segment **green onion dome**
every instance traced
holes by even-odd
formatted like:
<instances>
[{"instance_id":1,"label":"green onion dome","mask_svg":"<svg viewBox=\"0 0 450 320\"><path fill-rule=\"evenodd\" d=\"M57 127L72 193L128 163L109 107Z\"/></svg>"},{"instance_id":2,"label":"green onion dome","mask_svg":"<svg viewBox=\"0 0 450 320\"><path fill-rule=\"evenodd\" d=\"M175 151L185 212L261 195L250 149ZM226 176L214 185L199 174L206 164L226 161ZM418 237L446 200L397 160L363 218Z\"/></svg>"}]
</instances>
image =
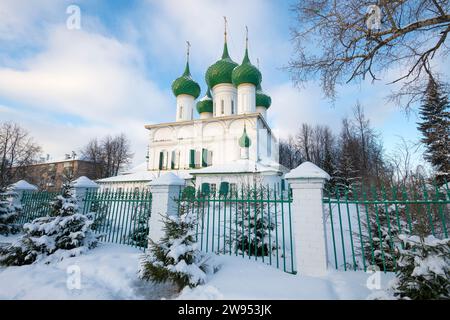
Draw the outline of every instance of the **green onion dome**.
<instances>
[{"instance_id":1,"label":"green onion dome","mask_svg":"<svg viewBox=\"0 0 450 320\"><path fill-rule=\"evenodd\" d=\"M227 43L225 42L222 56L221 60L218 61L209 67L206 73L205 78L209 88L213 88L215 86L219 84L227 83L232 84L232 73L234 68L239 65L233 61L230 57L228 52Z\"/></svg>"},{"instance_id":2,"label":"green onion dome","mask_svg":"<svg viewBox=\"0 0 450 320\"><path fill-rule=\"evenodd\" d=\"M242 148L249 148L251 145L251 140L249 136L248 136L246 131L246 127L244 125L244 130L242 135L239 140L239 146Z\"/></svg>"},{"instance_id":3,"label":"green onion dome","mask_svg":"<svg viewBox=\"0 0 450 320\"><path fill-rule=\"evenodd\" d=\"M172 90L174 95L177 96L184 94L192 96L196 99L199 97L201 90L199 84L194 81L191 77L189 66L189 61L188 63L187 61L185 70L182 76L176 79L172 84Z\"/></svg>"},{"instance_id":4,"label":"green onion dome","mask_svg":"<svg viewBox=\"0 0 450 320\"><path fill-rule=\"evenodd\" d=\"M271 106L271 97L264 93L260 84L259 84L256 89L256 106L259 107L259 106L264 107L267 109Z\"/></svg>"},{"instance_id":5,"label":"green onion dome","mask_svg":"<svg viewBox=\"0 0 450 320\"><path fill-rule=\"evenodd\" d=\"M210 92L209 87L207 93L199 102L198 101L196 107L199 114L204 113L212 113L213 111L213 101L212 101Z\"/></svg>"},{"instance_id":6,"label":"green onion dome","mask_svg":"<svg viewBox=\"0 0 450 320\"><path fill-rule=\"evenodd\" d=\"M248 49L246 49L244 58L241 65L235 68L232 73L232 81L235 86L239 86L241 84L248 83L252 84L256 86L260 85L262 78L261 72L258 69L258 68L251 64L250 60L248 56Z\"/></svg>"}]
</instances>

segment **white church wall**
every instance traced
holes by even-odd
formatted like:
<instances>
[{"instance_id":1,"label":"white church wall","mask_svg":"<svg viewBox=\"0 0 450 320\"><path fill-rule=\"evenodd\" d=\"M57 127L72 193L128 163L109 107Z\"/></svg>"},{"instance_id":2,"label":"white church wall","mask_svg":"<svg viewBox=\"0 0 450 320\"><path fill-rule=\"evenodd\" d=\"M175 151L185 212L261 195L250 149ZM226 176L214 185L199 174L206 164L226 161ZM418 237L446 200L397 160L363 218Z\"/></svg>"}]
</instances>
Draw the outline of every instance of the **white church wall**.
<instances>
[{"instance_id":1,"label":"white church wall","mask_svg":"<svg viewBox=\"0 0 450 320\"><path fill-rule=\"evenodd\" d=\"M177 168L184 169L188 169L190 162L190 150L193 149L201 156L203 149L209 150L212 154L212 165L227 163L241 158L239 143L239 138L242 136L244 125L246 126L247 134L251 138L252 143L249 149L249 160L258 161L262 159L272 159L272 153L267 150L274 150L274 147L268 148L268 141L271 141L270 133L267 129L265 123L255 114L244 117L239 116L222 119L197 120L183 124L169 124L163 127L158 127L151 129L149 154L149 170L159 170L159 162L160 152L167 152L167 158L164 159L164 165L165 169L170 169L171 165L172 151L179 151L179 156L175 164ZM197 165L202 165L201 161L197 161Z\"/></svg>"}]
</instances>

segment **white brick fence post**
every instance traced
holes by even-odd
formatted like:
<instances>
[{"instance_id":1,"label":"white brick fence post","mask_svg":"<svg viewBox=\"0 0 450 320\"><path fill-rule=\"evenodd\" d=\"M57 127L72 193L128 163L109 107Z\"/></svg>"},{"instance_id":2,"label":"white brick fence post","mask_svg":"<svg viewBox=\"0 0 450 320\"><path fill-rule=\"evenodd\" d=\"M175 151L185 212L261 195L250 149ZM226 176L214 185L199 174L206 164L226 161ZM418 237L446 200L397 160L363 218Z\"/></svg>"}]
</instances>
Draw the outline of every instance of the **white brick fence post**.
<instances>
[{"instance_id":1,"label":"white brick fence post","mask_svg":"<svg viewBox=\"0 0 450 320\"><path fill-rule=\"evenodd\" d=\"M184 187L185 181L177 176L173 173L169 172L161 176L155 180L149 183L150 189L152 193L152 204L151 215L149 221L149 239L155 242L159 241L163 235L163 227L162 216L178 215L178 206L175 200L179 195L180 189Z\"/></svg>"},{"instance_id":2,"label":"white brick fence post","mask_svg":"<svg viewBox=\"0 0 450 320\"><path fill-rule=\"evenodd\" d=\"M15 206L20 206L24 191L25 192L38 191L38 187L29 183L25 180L20 180L9 187L11 191L15 192L16 196L14 197L13 202Z\"/></svg>"},{"instance_id":3,"label":"white brick fence post","mask_svg":"<svg viewBox=\"0 0 450 320\"><path fill-rule=\"evenodd\" d=\"M89 191L96 190L99 188L99 185L85 176L82 176L73 181L73 185L75 193L75 195L79 202L79 210L82 211L84 207L86 193Z\"/></svg>"},{"instance_id":4,"label":"white brick fence post","mask_svg":"<svg viewBox=\"0 0 450 320\"><path fill-rule=\"evenodd\" d=\"M322 201L323 201L323 188L326 181L331 177L324 171L311 162L305 162L285 176L288 181L292 190L293 197L292 212L295 254L297 270L300 275L315 276L321 276L326 274L327 270L327 254L326 241L325 220Z\"/></svg>"}]
</instances>

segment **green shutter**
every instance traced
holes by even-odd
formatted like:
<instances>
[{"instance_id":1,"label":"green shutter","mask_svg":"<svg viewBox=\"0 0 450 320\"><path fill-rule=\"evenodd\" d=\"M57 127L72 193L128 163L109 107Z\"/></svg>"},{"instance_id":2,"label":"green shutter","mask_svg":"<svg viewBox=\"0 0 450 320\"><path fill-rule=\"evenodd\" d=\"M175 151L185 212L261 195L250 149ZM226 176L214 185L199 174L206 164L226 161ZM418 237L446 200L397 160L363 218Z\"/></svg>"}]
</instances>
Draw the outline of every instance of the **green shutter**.
<instances>
[{"instance_id":1,"label":"green shutter","mask_svg":"<svg viewBox=\"0 0 450 320\"><path fill-rule=\"evenodd\" d=\"M172 170L175 169L175 161L176 155L175 151L172 151L171 158L171 168Z\"/></svg>"},{"instance_id":2,"label":"green shutter","mask_svg":"<svg viewBox=\"0 0 450 320\"><path fill-rule=\"evenodd\" d=\"M162 170L163 168L164 153L162 152L160 152L159 159L159 170Z\"/></svg>"},{"instance_id":3,"label":"green shutter","mask_svg":"<svg viewBox=\"0 0 450 320\"><path fill-rule=\"evenodd\" d=\"M191 149L190 152L190 160L189 167L191 168L195 168L195 150Z\"/></svg>"},{"instance_id":4,"label":"green shutter","mask_svg":"<svg viewBox=\"0 0 450 320\"><path fill-rule=\"evenodd\" d=\"M219 190L219 195L224 196L226 196L228 194L229 190L229 183L227 182L221 182Z\"/></svg>"},{"instance_id":5,"label":"green shutter","mask_svg":"<svg viewBox=\"0 0 450 320\"><path fill-rule=\"evenodd\" d=\"M209 195L210 191L210 184L208 183L202 183L201 188L201 193L204 195Z\"/></svg>"},{"instance_id":6,"label":"green shutter","mask_svg":"<svg viewBox=\"0 0 450 320\"><path fill-rule=\"evenodd\" d=\"M202 167L207 167L208 165L208 161L207 163L208 157L208 150L206 149L202 149Z\"/></svg>"}]
</instances>

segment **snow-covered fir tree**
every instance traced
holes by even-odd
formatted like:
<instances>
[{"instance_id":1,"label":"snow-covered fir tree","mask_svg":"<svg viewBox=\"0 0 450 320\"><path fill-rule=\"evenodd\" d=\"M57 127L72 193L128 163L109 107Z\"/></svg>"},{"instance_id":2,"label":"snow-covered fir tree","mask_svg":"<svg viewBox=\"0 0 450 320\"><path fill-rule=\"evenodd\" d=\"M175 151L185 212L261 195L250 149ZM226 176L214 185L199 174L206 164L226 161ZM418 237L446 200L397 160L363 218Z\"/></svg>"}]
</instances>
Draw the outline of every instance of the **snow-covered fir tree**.
<instances>
[{"instance_id":1,"label":"snow-covered fir tree","mask_svg":"<svg viewBox=\"0 0 450 320\"><path fill-rule=\"evenodd\" d=\"M168 281L176 284L179 290L187 286L192 287L205 283L208 274L213 272L213 267L210 263L210 256L198 250L195 240L195 229L197 222L193 210L187 210L187 203L183 200L179 206L179 216L162 216L164 236L157 242L150 240L150 246L149 251L144 257L141 266L140 274L143 279L159 283Z\"/></svg>"},{"instance_id":2,"label":"snow-covered fir tree","mask_svg":"<svg viewBox=\"0 0 450 320\"><path fill-rule=\"evenodd\" d=\"M0 189L0 234L4 235L13 234L19 232L20 226L17 224L15 222L18 217L20 210L20 208L15 205L13 201L14 198L17 197L17 194L11 190L7 189Z\"/></svg>"},{"instance_id":3,"label":"snow-covered fir tree","mask_svg":"<svg viewBox=\"0 0 450 320\"><path fill-rule=\"evenodd\" d=\"M52 203L52 209L49 216L38 218L23 226L24 235L11 245L5 248L0 248L0 264L7 265L21 265L30 264L47 256L52 255L58 252L58 258L62 258L65 256L75 256L84 252L96 246L97 242L97 238L92 231L91 226L93 222L91 217L78 212L78 208L77 199L74 194L71 182L66 182L62 188L62 194L57 196Z\"/></svg>"},{"instance_id":4,"label":"snow-covered fir tree","mask_svg":"<svg viewBox=\"0 0 450 320\"><path fill-rule=\"evenodd\" d=\"M416 236L399 235L404 244L404 249L400 249L400 254L396 276L391 289L395 297L402 299L424 300L425 299L450 299L450 238L440 240L431 235L424 238Z\"/></svg>"},{"instance_id":5,"label":"snow-covered fir tree","mask_svg":"<svg viewBox=\"0 0 450 320\"><path fill-rule=\"evenodd\" d=\"M436 179L438 183L443 184L445 180L450 181L450 105L448 98L441 85L434 79L430 78L423 100L422 104L419 111L421 120L418 124L418 128L422 133L423 137L421 141L425 144L426 151L424 155L425 159L431 163L436 172Z\"/></svg>"},{"instance_id":6,"label":"snow-covered fir tree","mask_svg":"<svg viewBox=\"0 0 450 320\"><path fill-rule=\"evenodd\" d=\"M387 210L383 204L369 209L366 218L362 217L361 222L363 231L361 235L363 240L364 256L367 265L376 265L380 270L390 271L394 271L398 254L398 247L400 246L398 238L399 234L407 229L407 224L402 220L397 220L396 215L404 216L404 206L399 205L396 209L394 205L387 206Z\"/></svg>"},{"instance_id":7,"label":"snow-covered fir tree","mask_svg":"<svg viewBox=\"0 0 450 320\"><path fill-rule=\"evenodd\" d=\"M132 244L141 247L146 247L148 241L147 236L149 232L149 227L148 222L150 215L150 209L147 204L140 204L133 207L133 212L132 223L134 226L133 230L125 237L132 241ZM128 239L123 239L126 241Z\"/></svg>"},{"instance_id":8,"label":"snow-covered fir tree","mask_svg":"<svg viewBox=\"0 0 450 320\"><path fill-rule=\"evenodd\" d=\"M235 233L236 237L234 241L234 251L239 254L244 253L250 256L269 256L276 248L275 233L276 223L276 218L274 214L274 208L268 208L268 204L259 200L268 198L269 189L263 188L258 189L252 188L246 188L244 199L250 199L249 203L245 202L239 202L237 210L238 213L236 219L237 220ZM270 232L273 237L268 237Z\"/></svg>"}]
</instances>

